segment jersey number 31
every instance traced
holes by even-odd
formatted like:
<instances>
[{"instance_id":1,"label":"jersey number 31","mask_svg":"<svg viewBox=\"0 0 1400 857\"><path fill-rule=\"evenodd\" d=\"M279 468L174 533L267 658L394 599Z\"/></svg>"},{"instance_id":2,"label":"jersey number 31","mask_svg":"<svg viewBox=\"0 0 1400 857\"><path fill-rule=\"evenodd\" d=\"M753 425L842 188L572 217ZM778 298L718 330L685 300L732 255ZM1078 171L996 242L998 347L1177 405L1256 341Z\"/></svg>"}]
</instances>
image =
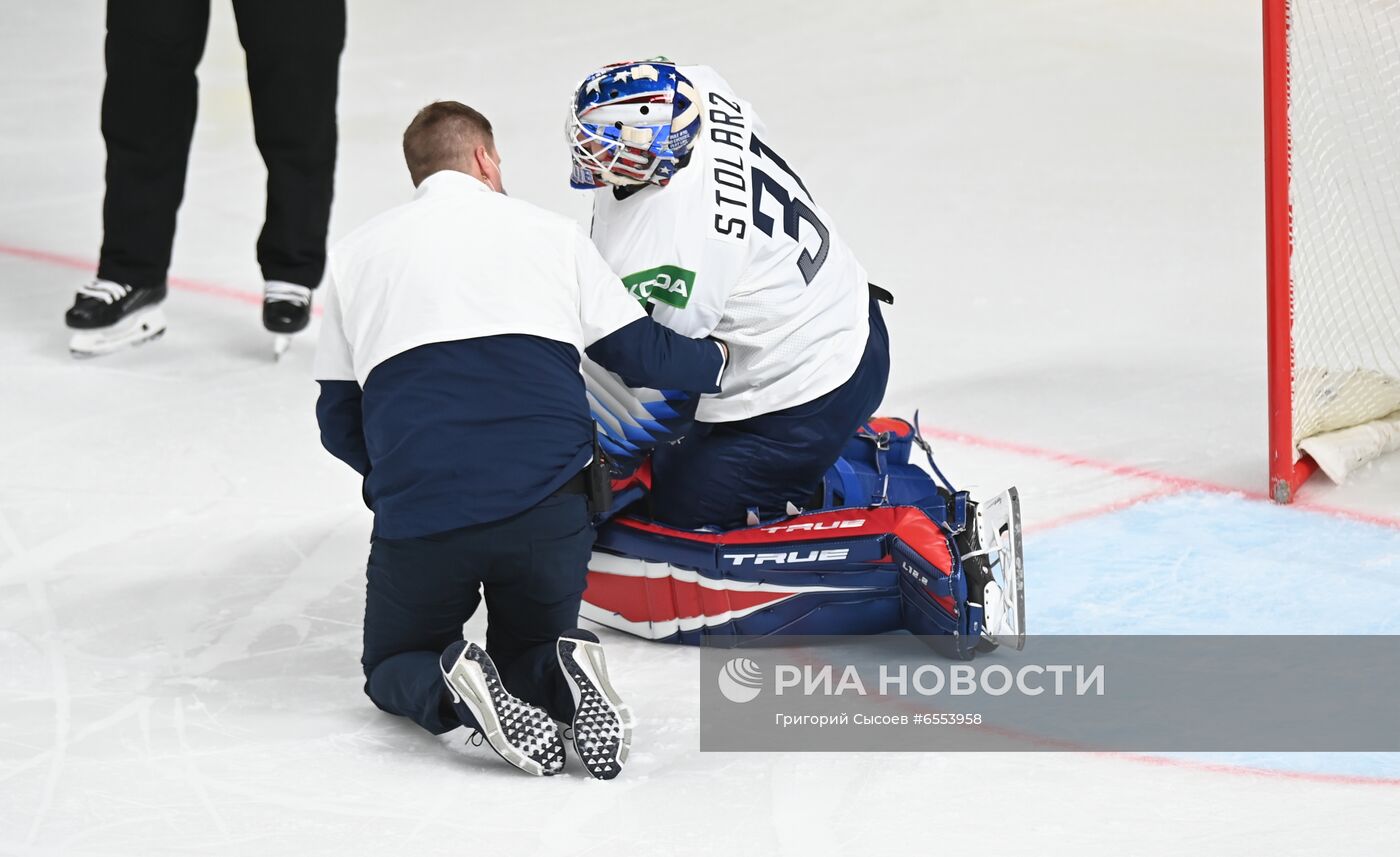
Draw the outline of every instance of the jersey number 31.
<instances>
[{"instance_id":1,"label":"jersey number 31","mask_svg":"<svg viewBox=\"0 0 1400 857\"><path fill-rule=\"evenodd\" d=\"M770 163L793 180L807 200L755 164L751 168L753 180L753 224L771 238L774 234L775 218L762 211L762 203L765 195L777 201L782 209L782 229L787 236L800 243L800 224L806 221L820 237L820 246L814 255L805 245L797 261L797 265L805 283L810 285L827 258L830 238L828 229L819 219L809 204L813 200L805 185L784 159L753 135L748 148L763 161Z\"/></svg>"}]
</instances>

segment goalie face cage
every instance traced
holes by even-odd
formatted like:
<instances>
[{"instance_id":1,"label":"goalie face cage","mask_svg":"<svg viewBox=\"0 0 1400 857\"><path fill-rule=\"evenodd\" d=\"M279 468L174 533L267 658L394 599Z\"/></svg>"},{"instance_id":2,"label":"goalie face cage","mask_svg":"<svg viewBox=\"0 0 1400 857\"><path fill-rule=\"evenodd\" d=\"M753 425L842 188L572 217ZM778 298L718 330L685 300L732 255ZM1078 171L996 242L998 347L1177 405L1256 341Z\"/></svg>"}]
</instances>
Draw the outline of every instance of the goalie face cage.
<instances>
[{"instance_id":1,"label":"goalie face cage","mask_svg":"<svg viewBox=\"0 0 1400 857\"><path fill-rule=\"evenodd\" d=\"M1290 502L1300 484L1317 469L1315 456L1334 480L1367 458L1394 447L1400 435L1400 197L1400 0L1264 0L1270 494L1276 502Z\"/></svg>"}]
</instances>

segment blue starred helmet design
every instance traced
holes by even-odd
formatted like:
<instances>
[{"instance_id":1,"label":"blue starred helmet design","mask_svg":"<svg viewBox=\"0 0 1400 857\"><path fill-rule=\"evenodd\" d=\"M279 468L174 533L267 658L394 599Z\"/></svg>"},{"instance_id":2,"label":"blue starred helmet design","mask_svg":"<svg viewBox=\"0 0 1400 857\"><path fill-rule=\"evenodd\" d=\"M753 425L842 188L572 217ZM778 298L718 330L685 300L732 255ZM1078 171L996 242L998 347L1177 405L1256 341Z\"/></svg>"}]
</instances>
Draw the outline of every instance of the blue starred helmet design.
<instances>
[{"instance_id":1,"label":"blue starred helmet design","mask_svg":"<svg viewBox=\"0 0 1400 857\"><path fill-rule=\"evenodd\" d=\"M580 189L651 184L665 187L692 149L699 134L700 111L694 86L669 60L661 58L610 64L588 75L578 86L572 96L566 130L572 158L571 186Z\"/></svg>"}]
</instances>

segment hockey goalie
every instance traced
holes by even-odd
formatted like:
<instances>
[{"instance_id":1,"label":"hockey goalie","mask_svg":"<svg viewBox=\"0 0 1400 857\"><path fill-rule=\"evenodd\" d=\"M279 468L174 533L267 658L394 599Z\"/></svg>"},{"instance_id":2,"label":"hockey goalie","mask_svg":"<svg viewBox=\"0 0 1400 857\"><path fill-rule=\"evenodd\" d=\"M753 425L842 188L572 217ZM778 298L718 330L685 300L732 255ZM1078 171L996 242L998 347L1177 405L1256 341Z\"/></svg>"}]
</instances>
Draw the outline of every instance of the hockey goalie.
<instances>
[{"instance_id":1,"label":"hockey goalie","mask_svg":"<svg viewBox=\"0 0 1400 857\"><path fill-rule=\"evenodd\" d=\"M573 164L571 185L594 192L592 238L609 264L656 321L686 336L719 338L730 348L721 391L693 400L674 392L642 389L584 360L590 401L617 492L614 517L600 528L583 608L588 619L651 639L692 643L723 636L878 633L897 629L950 637L954 654L970 658L978 648L1024 641L1018 500L1013 489L979 506L952 485L910 462L913 447L929 451L913 422L870 418L884 394L889 367L889 341L880 306L894 298L868 281L865 271L753 110L714 70L657 59L608 65L585 77L572 95L566 131Z\"/></svg>"}]
</instances>

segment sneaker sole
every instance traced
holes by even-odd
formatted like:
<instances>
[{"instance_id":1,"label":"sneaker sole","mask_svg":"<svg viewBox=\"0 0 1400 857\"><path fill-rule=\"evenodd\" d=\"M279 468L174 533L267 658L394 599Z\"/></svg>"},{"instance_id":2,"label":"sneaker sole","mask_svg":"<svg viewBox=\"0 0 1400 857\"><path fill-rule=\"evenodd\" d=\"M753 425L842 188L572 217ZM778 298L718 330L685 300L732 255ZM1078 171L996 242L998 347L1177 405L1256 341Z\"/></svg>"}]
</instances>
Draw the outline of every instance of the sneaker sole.
<instances>
[{"instance_id":1,"label":"sneaker sole","mask_svg":"<svg viewBox=\"0 0 1400 857\"><path fill-rule=\"evenodd\" d=\"M444 676L449 689L473 714L487 743L506 762L534 776L550 776L562 769L564 762L564 746L554 722L547 713L516 698L505 690L494 665L487 656L475 657L479 649L459 659Z\"/></svg>"},{"instance_id":2,"label":"sneaker sole","mask_svg":"<svg viewBox=\"0 0 1400 857\"><path fill-rule=\"evenodd\" d=\"M572 726L575 751L590 775L598 779L609 780L619 774L628 757L635 719L629 706L623 703L608 679L604 654L600 644L563 638L558 645L560 663L568 680L576 711Z\"/></svg>"}]
</instances>

